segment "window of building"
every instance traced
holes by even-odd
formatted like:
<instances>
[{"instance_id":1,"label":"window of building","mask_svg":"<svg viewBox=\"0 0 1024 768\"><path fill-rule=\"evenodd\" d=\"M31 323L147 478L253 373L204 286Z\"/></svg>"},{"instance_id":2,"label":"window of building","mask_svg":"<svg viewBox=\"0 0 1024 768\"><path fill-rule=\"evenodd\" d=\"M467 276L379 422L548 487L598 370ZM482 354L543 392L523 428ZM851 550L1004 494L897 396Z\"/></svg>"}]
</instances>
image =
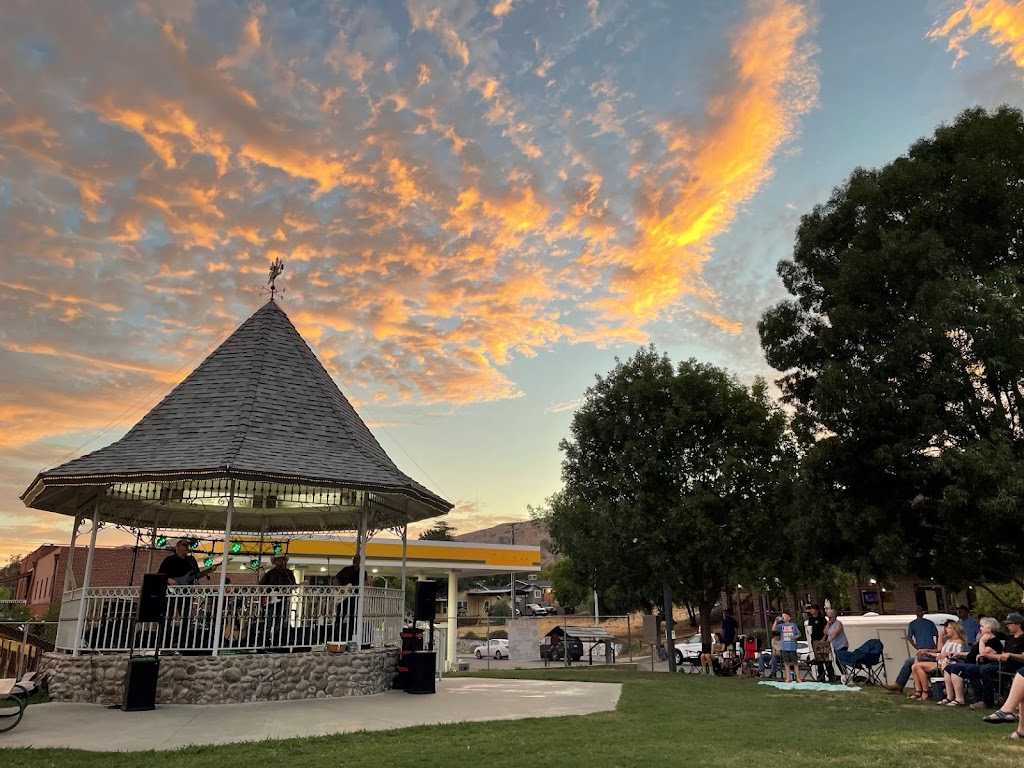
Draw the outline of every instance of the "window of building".
<instances>
[{"instance_id":1,"label":"window of building","mask_svg":"<svg viewBox=\"0 0 1024 768\"><path fill-rule=\"evenodd\" d=\"M529 574L528 576L528 580L531 581L536 581L537 579L537 575L535 574Z\"/></svg>"},{"instance_id":2,"label":"window of building","mask_svg":"<svg viewBox=\"0 0 1024 768\"><path fill-rule=\"evenodd\" d=\"M535 590L534 589L533 594L534 599L542 599L544 593L540 590Z\"/></svg>"},{"instance_id":3,"label":"window of building","mask_svg":"<svg viewBox=\"0 0 1024 768\"><path fill-rule=\"evenodd\" d=\"M930 585L915 585L915 595L916 603L924 607L928 613L946 612L946 606L945 591L942 587Z\"/></svg>"}]
</instances>

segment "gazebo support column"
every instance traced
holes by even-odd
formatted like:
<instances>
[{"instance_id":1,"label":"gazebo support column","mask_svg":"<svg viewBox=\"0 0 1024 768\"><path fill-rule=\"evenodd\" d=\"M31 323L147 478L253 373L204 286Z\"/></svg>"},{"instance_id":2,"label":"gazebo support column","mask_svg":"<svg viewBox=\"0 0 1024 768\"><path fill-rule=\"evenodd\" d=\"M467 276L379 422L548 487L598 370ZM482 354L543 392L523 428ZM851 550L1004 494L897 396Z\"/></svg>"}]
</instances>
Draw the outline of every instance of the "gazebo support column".
<instances>
[{"instance_id":1,"label":"gazebo support column","mask_svg":"<svg viewBox=\"0 0 1024 768\"><path fill-rule=\"evenodd\" d=\"M96 539L99 525L99 513L102 496L102 490L95 504L92 520L92 528L90 534L90 540L78 611L73 649L73 656L80 656L87 599L94 559Z\"/></svg>"},{"instance_id":2,"label":"gazebo support column","mask_svg":"<svg viewBox=\"0 0 1024 768\"><path fill-rule=\"evenodd\" d=\"M447 671L454 672L458 670L457 647L457 616L458 572L451 569L448 573L447 627L446 650Z\"/></svg>"},{"instance_id":3,"label":"gazebo support column","mask_svg":"<svg viewBox=\"0 0 1024 768\"><path fill-rule=\"evenodd\" d=\"M67 562L65 566L65 574L63 588L64 593L76 588L74 574L74 557L78 534L85 517L80 514L76 514L74 521L74 526L71 539Z\"/></svg>"},{"instance_id":4,"label":"gazebo support column","mask_svg":"<svg viewBox=\"0 0 1024 768\"><path fill-rule=\"evenodd\" d=\"M355 639L361 649L364 642L363 622L365 597L365 579L366 567L365 560L366 538L368 526L368 512L365 506L361 512L357 546L357 550L360 560L358 576L358 594L357 603L356 634Z\"/></svg>"},{"instance_id":5,"label":"gazebo support column","mask_svg":"<svg viewBox=\"0 0 1024 768\"><path fill-rule=\"evenodd\" d=\"M219 656L223 627L223 613L228 561L228 554L230 550L230 540L232 528L232 519L234 510L235 486L235 480L231 478L230 483L228 503L226 509L226 516L225 529L222 550L222 560L220 574L215 623L213 629L213 638L212 653L214 657Z\"/></svg>"},{"instance_id":6,"label":"gazebo support column","mask_svg":"<svg viewBox=\"0 0 1024 768\"><path fill-rule=\"evenodd\" d=\"M408 522L402 526L401 534L402 542L402 557L401 578L402 600L401 604L402 618L402 624L404 628L405 615L404 617L407 594L407 560L408 538Z\"/></svg>"}]
</instances>

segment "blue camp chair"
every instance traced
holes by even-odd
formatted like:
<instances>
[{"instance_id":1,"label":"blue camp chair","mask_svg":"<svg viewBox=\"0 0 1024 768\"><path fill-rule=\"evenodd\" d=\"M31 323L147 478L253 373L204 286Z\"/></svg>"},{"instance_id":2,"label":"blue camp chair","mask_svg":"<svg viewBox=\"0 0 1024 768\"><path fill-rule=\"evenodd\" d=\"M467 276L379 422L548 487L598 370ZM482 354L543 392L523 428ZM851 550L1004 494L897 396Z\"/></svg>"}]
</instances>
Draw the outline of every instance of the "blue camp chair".
<instances>
[{"instance_id":1,"label":"blue camp chair","mask_svg":"<svg viewBox=\"0 0 1024 768\"><path fill-rule=\"evenodd\" d=\"M835 653L836 660L842 673L846 676L847 682L864 682L865 684L881 686L887 684L887 679L883 655L883 645L881 641L873 638L866 641L863 645L852 651L839 651Z\"/></svg>"}]
</instances>

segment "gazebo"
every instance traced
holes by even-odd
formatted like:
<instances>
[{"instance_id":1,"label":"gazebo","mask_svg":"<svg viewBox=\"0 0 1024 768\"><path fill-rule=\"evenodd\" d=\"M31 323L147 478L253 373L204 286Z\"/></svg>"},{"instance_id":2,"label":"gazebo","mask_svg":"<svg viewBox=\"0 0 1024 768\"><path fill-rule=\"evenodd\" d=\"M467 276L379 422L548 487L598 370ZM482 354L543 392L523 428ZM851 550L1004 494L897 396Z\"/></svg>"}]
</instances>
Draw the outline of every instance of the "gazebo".
<instances>
[{"instance_id":1,"label":"gazebo","mask_svg":"<svg viewBox=\"0 0 1024 768\"><path fill-rule=\"evenodd\" d=\"M234 555L258 566L292 534L358 531L357 550L363 554L368 536L389 529L405 541L408 524L447 513L453 505L414 481L392 462L278 304L273 296L122 438L110 445L39 474L21 497L27 506L74 517L71 557L82 525L92 521L83 584L75 585L72 564L68 563L52 676L83 674L75 659L85 654L95 668L95 652L121 653L112 663L125 665L125 644L159 647L188 658L203 655L221 672L246 651L303 650L316 656L325 646L339 644L365 654L397 658L404 613L404 577L401 590L362 586L243 586L228 584L228 563ZM167 531L210 540L207 563L220 556L218 583L168 587L167 619L158 634L136 632L133 614L138 588L89 588L97 531L103 524L116 524L144 533L154 547ZM380 680L325 695L372 691L384 685L392 661L354 666L378 668ZM225 700L255 700L284 697L255 687ZM207 695L176 694L171 684L162 700L211 701ZM316 695L323 688L312 682L302 695ZM361 564L358 583L363 586L365 565ZM111 698L94 691L93 701ZM243 664L252 678L252 659Z\"/></svg>"}]
</instances>

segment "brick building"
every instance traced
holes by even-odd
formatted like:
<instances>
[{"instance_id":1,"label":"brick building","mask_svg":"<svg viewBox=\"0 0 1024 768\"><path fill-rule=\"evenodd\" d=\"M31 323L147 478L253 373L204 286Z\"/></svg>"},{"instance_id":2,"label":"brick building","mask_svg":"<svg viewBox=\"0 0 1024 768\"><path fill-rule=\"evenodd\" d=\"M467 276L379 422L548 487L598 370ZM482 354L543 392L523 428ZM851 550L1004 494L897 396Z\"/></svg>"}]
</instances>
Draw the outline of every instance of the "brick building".
<instances>
[{"instance_id":1,"label":"brick building","mask_svg":"<svg viewBox=\"0 0 1024 768\"><path fill-rule=\"evenodd\" d=\"M21 561L18 581L15 587L15 599L24 601L36 619L45 614L51 603L60 600L62 595L70 547L46 544L36 549ZM150 564L149 553L146 549L137 551L131 546L96 547L90 583L93 587L139 585ZM88 554L88 547L75 547L74 572L76 585L83 582ZM231 582L237 584L253 584L257 582L256 575L250 572L239 571L230 573ZM155 571L165 556L169 555L169 551L153 551L151 569Z\"/></svg>"}]
</instances>

